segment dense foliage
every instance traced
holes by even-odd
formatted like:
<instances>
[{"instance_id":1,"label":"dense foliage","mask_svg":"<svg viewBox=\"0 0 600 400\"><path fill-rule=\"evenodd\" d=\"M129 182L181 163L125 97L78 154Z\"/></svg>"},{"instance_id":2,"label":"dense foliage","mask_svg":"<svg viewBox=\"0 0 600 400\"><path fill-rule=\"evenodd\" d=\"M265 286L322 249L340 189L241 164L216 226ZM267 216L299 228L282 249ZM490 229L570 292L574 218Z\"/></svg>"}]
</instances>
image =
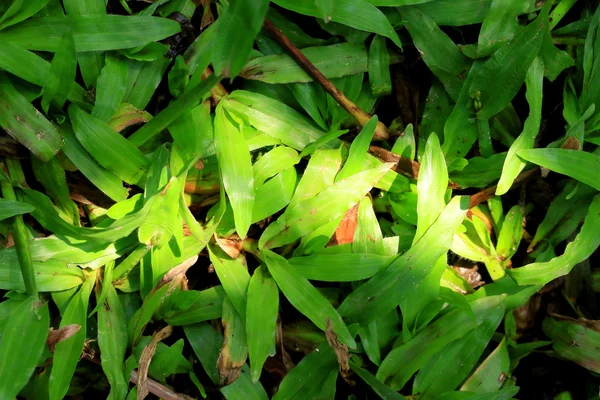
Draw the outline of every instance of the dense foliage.
<instances>
[{"instance_id":1,"label":"dense foliage","mask_svg":"<svg viewBox=\"0 0 600 400\"><path fill-rule=\"evenodd\" d=\"M600 109L600 9L595 1L469 0L14 0L0 3L0 381L0 399L142 398L313 399L542 399L599 398L600 348L600 272L596 251L600 243Z\"/></svg>"}]
</instances>

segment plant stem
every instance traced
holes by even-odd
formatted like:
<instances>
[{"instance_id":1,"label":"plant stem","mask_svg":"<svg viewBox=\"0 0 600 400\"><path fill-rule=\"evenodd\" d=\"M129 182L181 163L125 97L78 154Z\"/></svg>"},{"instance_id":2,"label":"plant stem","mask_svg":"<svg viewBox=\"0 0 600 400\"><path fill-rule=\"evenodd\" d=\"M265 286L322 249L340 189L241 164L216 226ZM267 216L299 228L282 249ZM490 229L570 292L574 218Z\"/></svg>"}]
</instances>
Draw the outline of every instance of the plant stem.
<instances>
[{"instance_id":1,"label":"plant stem","mask_svg":"<svg viewBox=\"0 0 600 400\"><path fill-rule=\"evenodd\" d=\"M585 43L585 39L572 37L553 37L552 40L554 44L561 45L583 46Z\"/></svg>"},{"instance_id":2,"label":"plant stem","mask_svg":"<svg viewBox=\"0 0 600 400\"><path fill-rule=\"evenodd\" d=\"M29 243L29 236L22 215L13 216L10 226L24 283L27 295L38 298L39 296L35 280L35 274L32 260L28 245ZM17 201L16 195L11 182L0 178L0 183L3 199ZM18 177L22 175L20 164L11 163L9 165L8 175L11 177L16 176ZM6 167L2 165L3 170Z\"/></svg>"},{"instance_id":3,"label":"plant stem","mask_svg":"<svg viewBox=\"0 0 600 400\"><path fill-rule=\"evenodd\" d=\"M283 46L305 71L310 75L349 113L353 116L360 126L364 126L370 120L371 116L365 112L352 102L330 81L315 67L312 63L273 23L266 19L264 23L264 27L279 44ZM375 140L385 140L389 138L389 134L386 126L382 123L378 122L374 135Z\"/></svg>"},{"instance_id":4,"label":"plant stem","mask_svg":"<svg viewBox=\"0 0 600 400\"><path fill-rule=\"evenodd\" d=\"M559 23L566 14L573 6L577 0L563 0L559 2L550 14L549 19L550 23L548 28L551 30Z\"/></svg>"},{"instance_id":5,"label":"plant stem","mask_svg":"<svg viewBox=\"0 0 600 400\"><path fill-rule=\"evenodd\" d=\"M495 196L497 185L493 186L485 189L475 194L470 197L470 201L469 208L472 208L485 201ZM535 167L518 175L514 181L510 189L512 190L525 182L535 173L539 171L539 167Z\"/></svg>"}]
</instances>

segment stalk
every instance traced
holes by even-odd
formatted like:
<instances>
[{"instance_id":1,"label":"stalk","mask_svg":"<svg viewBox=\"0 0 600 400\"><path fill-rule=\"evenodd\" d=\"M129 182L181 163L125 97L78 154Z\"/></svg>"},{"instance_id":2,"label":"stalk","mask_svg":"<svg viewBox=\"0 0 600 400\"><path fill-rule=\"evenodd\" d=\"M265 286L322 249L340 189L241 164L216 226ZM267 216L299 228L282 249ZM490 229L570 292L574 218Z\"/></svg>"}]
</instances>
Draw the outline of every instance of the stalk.
<instances>
[{"instance_id":1,"label":"stalk","mask_svg":"<svg viewBox=\"0 0 600 400\"><path fill-rule=\"evenodd\" d=\"M23 279L27 295L37 298L39 297L31 255L29 251L29 238L26 226L21 215L16 215L10 222L10 229L12 234ZM0 185L3 199L17 201L16 195L11 182L4 179L0 179ZM10 177L21 177L23 174L20 164L12 162L7 164L9 168L8 172ZM5 169L4 164L1 168Z\"/></svg>"}]
</instances>

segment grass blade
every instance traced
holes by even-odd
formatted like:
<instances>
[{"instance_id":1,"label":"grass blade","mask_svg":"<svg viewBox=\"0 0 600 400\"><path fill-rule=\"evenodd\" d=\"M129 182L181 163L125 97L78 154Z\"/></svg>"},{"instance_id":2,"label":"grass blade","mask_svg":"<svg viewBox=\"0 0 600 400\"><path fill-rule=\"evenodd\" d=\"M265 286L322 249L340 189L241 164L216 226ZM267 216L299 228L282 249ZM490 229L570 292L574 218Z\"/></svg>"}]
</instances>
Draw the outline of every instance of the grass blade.
<instances>
[{"instance_id":1,"label":"grass blade","mask_svg":"<svg viewBox=\"0 0 600 400\"><path fill-rule=\"evenodd\" d=\"M249 149L238 124L234 122L220 102L215 120L215 144L221 177L224 187L233 210L236 230L241 239L245 237L251 224L255 195L254 190L254 177Z\"/></svg>"},{"instance_id":2,"label":"grass blade","mask_svg":"<svg viewBox=\"0 0 600 400\"><path fill-rule=\"evenodd\" d=\"M26 384L32 375L45 347L49 326L49 318L48 304L41 302L34 297L29 297L22 302L12 314L4 330L0 344L0 397L7 399L15 399L19 392Z\"/></svg>"},{"instance_id":3,"label":"grass blade","mask_svg":"<svg viewBox=\"0 0 600 400\"><path fill-rule=\"evenodd\" d=\"M389 95L392 90L392 84L389 63L390 65L390 57L386 45L386 39L382 36L376 35L373 39L369 48L368 61L369 82L371 86L371 90L374 96L380 96Z\"/></svg>"},{"instance_id":4,"label":"grass blade","mask_svg":"<svg viewBox=\"0 0 600 400\"><path fill-rule=\"evenodd\" d=\"M502 169L502 174L498 183L496 191L497 196L503 195L509 190L517 176L524 168L526 164L517 157L517 153L523 150L532 148L541 124L542 102L543 76L543 61L538 57L533 62L528 71L526 79L527 90L526 95L529 105L529 114L523 128L523 131L510 147Z\"/></svg>"},{"instance_id":5,"label":"grass blade","mask_svg":"<svg viewBox=\"0 0 600 400\"><path fill-rule=\"evenodd\" d=\"M591 256L596 249L600 246L600 235L597 234L597 228L600 223L600 195L596 195L594 199L589 207L588 212L581 230L573 241L567 245L563 255L546 262L533 263L510 271L510 275L516 280L519 285L536 284L543 285L561 276L568 274L575 265Z\"/></svg>"},{"instance_id":6,"label":"grass blade","mask_svg":"<svg viewBox=\"0 0 600 400\"><path fill-rule=\"evenodd\" d=\"M338 313L327 299L303 277L293 269L290 268L287 260L269 250L264 250L266 264L270 272L280 289L293 306L310 319L316 326L325 331L328 319L330 320L334 330L337 334L341 342L351 348L355 348L356 344L347 327Z\"/></svg>"},{"instance_id":7,"label":"grass blade","mask_svg":"<svg viewBox=\"0 0 600 400\"><path fill-rule=\"evenodd\" d=\"M87 333L86 326L88 304L91 292L96 280L95 272L89 277L88 277L79 291L70 301L60 323L61 328L67 325L76 324L82 327L75 334L68 339L57 343L55 348L53 366L50 376L49 385L49 398L52 400L58 400L63 398L67 393L78 362L80 359Z\"/></svg>"},{"instance_id":8,"label":"grass blade","mask_svg":"<svg viewBox=\"0 0 600 400\"><path fill-rule=\"evenodd\" d=\"M278 101L257 93L240 90L236 90L220 102L226 110L247 120L254 128L278 140L282 143L299 151L325 134L326 132L315 126L305 117L293 109Z\"/></svg>"},{"instance_id":9,"label":"grass blade","mask_svg":"<svg viewBox=\"0 0 600 400\"><path fill-rule=\"evenodd\" d=\"M450 247L454 234L462 221L467 210L468 198L456 196L446 207L435 222L421 239L408 251L383 270L353 292L347 297L339 308L340 314L352 322L360 321L361 325L366 325L378 315L392 309L405 299L406 289L418 287L429 274L436 260L446 253ZM409 264L413 268L406 268Z\"/></svg>"},{"instance_id":10,"label":"grass blade","mask_svg":"<svg viewBox=\"0 0 600 400\"><path fill-rule=\"evenodd\" d=\"M102 121L106 122L115 114L125 95L128 65L126 61L110 53L106 55L106 61L97 80L96 93L96 102L91 114L94 117Z\"/></svg>"},{"instance_id":11,"label":"grass blade","mask_svg":"<svg viewBox=\"0 0 600 400\"><path fill-rule=\"evenodd\" d=\"M93 184L110 198L117 202L127 199L128 194L127 188L123 187L122 181L113 174L99 165L96 161L78 141L71 127L66 124L59 125L60 133L64 140L64 145L63 150L69 159L80 171Z\"/></svg>"},{"instance_id":12,"label":"grass blade","mask_svg":"<svg viewBox=\"0 0 600 400\"><path fill-rule=\"evenodd\" d=\"M74 42L71 34L65 33L61 39L59 50L55 54L52 60L50 71L50 75L42 91L42 108L47 115L50 104L52 104L58 108L62 108L70 93L70 89L74 82L76 74L77 64L75 58L75 53Z\"/></svg>"},{"instance_id":13,"label":"grass blade","mask_svg":"<svg viewBox=\"0 0 600 400\"><path fill-rule=\"evenodd\" d=\"M246 334L248 341L248 350L251 369L251 377L253 382L256 383L260 377L263 365L275 343L276 325L279 303L279 295L277 285L273 279L268 273L265 267L261 266L254 271L248 287L248 296L246 316Z\"/></svg>"},{"instance_id":14,"label":"grass blade","mask_svg":"<svg viewBox=\"0 0 600 400\"><path fill-rule=\"evenodd\" d=\"M262 26L268 10L269 4L269 0L240 0L231 3L219 17L218 30L212 51L212 61L215 69L215 73L233 78L240 72L250 55L256 35L258 34ZM237 51L230 51L233 47Z\"/></svg>"},{"instance_id":15,"label":"grass blade","mask_svg":"<svg viewBox=\"0 0 600 400\"><path fill-rule=\"evenodd\" d=\"M113 130L105 123L82 110L75 105L69 106L69 115L73 124L73 129L78 140L89 153L95 158L97 162L122 180L131 184L137 184L148 169L149 161L134 145L122 136Z\"/></svg>"},{"instance_id":16,"label":"grass blade","mask_svg":"<svg viewBox=\"0 0 600 400\"><path fill-rule=\"evenodd\" d=\"M436 24L428 15L422 12L417 7L403 7L400 10L404 23L408 30L412 38L415 45L423 56L423 59L429 68L443 84L451 98L455 100L459 97L463 83L467 73L471 66L470 60L465 56L462 53L455 44Z\"/></svg>"},{"instance_id":17,"label":"grass blade","mask_svg":"<svg viewBox=\"0 0 600 400\"><path fill-rule=\"evenodd\" d=\"M125 360L125 355L127 347L127 330L125 317L122 306L116 291L110 282L104 281L102 284L108 286L107 295L103 303L99 308L98 315L98 343L101 353L102 368L107 377L111 387L108 399L121 400L126 397L128 390L128 384L124 377L123 367Z\"/></svg>"},{"instance_id":18,"label":"grass blade","mask_svg":"<svg viewBox=\"0 0 600 400\"><path fill-rule=\"evenodd\" d=\"M600 184L596 174L600 167L600 156L595 154L576 150L572 150L560 148L547 148L543 149L537 149L521 150L516 154L525 160L549 169L558 173L569 176L600 191Z\"/></svg>"},{"instance_id":19,"label":"grass blade","mask_svg":"<svg viewBox=\"0 0 600 400\"><path fill-rule=\"evenodd\" d=\"M547 22L547 15L542 12L534 21L517 33L511 41L499 49L479 67L474 72L473 80L469 83L469 92L481 106L476 106L477 118L481 120L489 119L507 106L521 87L530 66L540 51ZM496 78L490 81L489 76L493 76Z\"/></svg>"},{"instance_id":20,"label":"grass blade","mask_svg":"<svg viewBox=\"0 0 600 400\"><path fill-rule=\"evenodd\" d=\"M69 190L66 179L65 172L61 167L56 157L46 162L39 161L37 158L32 158L31 162L35 177L42 185L49 196L57 206L60 212L65 216L67 221L72 224L78 226L80 226L79 211L76 205L71 199Z\"/></svg>"},{"instance_id":21,"label":"grass blade","mask_svg":"<svg viewBox=\"0 0 600 400\"><path fill-rule=\"evenodd\" d=\"M301 202L290 208L264 231L259 240L259 248L274 248L290 243L324 225L343 216L353 205L357 203L390 168L391 164L387 163L375 168L358 173L336 183L321 192L314 197Z\"/></svg>"},{"instance_id":22,"label":"grass blade","mask_svg":"<svg viewBox=\"0 0 600 400\"><path fill-rule=\"evenodd\" d=\"M104 60L104 54L101 52L83 52L77 54L77 61L79 64L82 77L85 83L88 88L96 85L97 80L100 75ZM63 3L65 10L68 15L98 15L106 13L106 3L102 0L85 0L81 1L77 0L65 0Z\"/></svg>"},{"instance_id":23,"label":"grass blade","mask_svg":"<svg viewBox=\"0 0 600 400\"><path fill-rule=\"evenodd\" d=\"M373 5L364 0L346 0L342 2L334 1L330 20L359 30L376 33L389 38L401 49L402 45L398 36L383 13ZM315 2L297 2L293 0L275 0L274 3L282 7L298 13L315 17L320 17L321 13Z\"/></svg>"},{"instance_id":24,"label":"grass blade","mask_svg":"<svg viewBox=\"0 0 600 400\"><path fill-rule=\"evenodd\" d=\"M79 16L48 17L32 19L7 29L0 31L0 41L4 41L24 47L30 50L47 51L54 52L58 51L62 35L72 31L76 52L125 49L144 45L151 42L164 39L179 32L181 26L175 21L163 18L140 16L96 15L77 15Z\"/></svg>"},{"instance_id":25,"label":"grass blade","mask_svg":"<svg viewBox=\"0 0 600 400\"><path fill-rule=\"evenodd\" d=\"M142 145L164 130L171 123L188 112L193 108L208 95L211 88L219 82L219 78L212 75L185 93L177 99L169 104L165 109L158 114L141 128L131 135L128 140L134 145L138 147ZM144 108L147 104L140 105L130 99L128 101L135 105L140 109ZM160 82L160 78L157 83Z\"/></svg>"},{"instance_id":26,"label":"grass blade","mask_svg":"<svg viewBox=\"0 0 600 400\"><path fill-rule=\"evenodd\" d=\"M327 46L318 46L305 48L301 51L313 64L317 68L329 79L343 77L368 71L368 54L363 45L348 43L341 43ZM299 66L293 58L286 54L279 54L253 58L246 64L240 74L241 77L273 84L279 83L312 82L313 78ZM389 69L389 58L387 63L381 64L381 68Z\"/></svg>"},{"instance_id":27,"label":"grass blade","mask_svg":"<svg viewBox=\"0 0 600 400\"><path fill-rule=\"evenodd\" d=\"M248 286L251 279L246 266L243 265L241 259L232 259L225 254L222 250L216 247L209 246L208 248L211 261L227 296L229 300L233 305L242 319L246 319L247 297Z\"/></svg>"},{"instance_id":28,"label":"grass blade","mask_svg":"<svg viewBox=\"0 0 600 400\"><path fill-rule=\"evenodd\" d=\"M36 209L35 207L29 204L18 201L12 200L8 200L0 198L0 221L4 220L11 217L18 215L29 213Z\"/></svg>"},{"instance_id":29,"label":"grass blade","mask_svg":"<svg viewBox=\"0 0 600 400\"><path fill-rule=\"evenodd\" d=\"M61 138L53 124L49 121L36 109L29 102L12 84L6 75L0 73L0 126L10 135L26 147L37 157L42 161L46 161L50 159L59 151L63 144Z\"/></svg>"}]
</instances>

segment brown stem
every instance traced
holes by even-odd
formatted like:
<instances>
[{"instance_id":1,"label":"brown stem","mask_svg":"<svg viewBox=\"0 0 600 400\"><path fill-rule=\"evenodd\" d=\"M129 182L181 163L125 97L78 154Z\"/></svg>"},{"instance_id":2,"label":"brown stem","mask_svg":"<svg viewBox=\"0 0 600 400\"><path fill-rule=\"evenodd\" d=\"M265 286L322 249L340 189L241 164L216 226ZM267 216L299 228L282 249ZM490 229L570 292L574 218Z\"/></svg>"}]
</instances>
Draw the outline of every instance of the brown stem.
<instances>
[{"instance_id":1,"label":"brown stem","mask_svg":"<svg viewBox=\"0 0 600 400\"><path fill-rule=\"evenodd\" d=\"M380 160L386 162L391 162L395 163L394 167L391 169L398 173L406 176L412 179L417 179L419 172L420 167L419 163L410 159L409 158L397 155L383 148L377 146L371 145L369 148L369 152Z\"/></svg>"},{"instance_id":2,"label":"brown stem","mask_svg":"<svg viewBox=\"0 0 600 400\"><path fill-rule=\"evenodd\" d=\"M264 27L279 44L283 46L302 68L318 82L346 111L352 115L360 126L363 126L370 120L371 116L365 112L350 100L330 81L315 67L312 63L273 23L266 19L264 23ZM389 133L384 123L378 122L374 135L375 140L385 140L389 138Z\"/></svg>"},{"instance_id":3,"label":"brown stem","mask_svg":"<svg viewBox=\"0 0 600 400\"><path fill-rule=\"evenodd\" d=\"M211 95L214 105L218 104L221 99L222 98L228 95L228 92L219 81L214 87L210 89ZM202 79L206 79L208 77L213 74L213 72L210 67L206 67L202 73Z\"/></svg>"},{"instance_id":4,"label":"brown stem","mask_svg":"<svg viewBox=\"0 0 600 400\"><path fill-rule=\"evenodd\" d=\"M187 400L191 399L189 396L182 394L177 393L170 388L159 383L147 377L147 388L149 392L161 399L168 400ZM136 384L138 379L138 370L132 370L130 377L130 382Z\"/></svg>"},{"instance_id":5,"label":"brown stem","mask_svg":"<svg viewBox=\"0 0 600 400\"><path fill-rule=\"evenodd\" d=\"M475 194L470 197L470 201L469 208L472 208L485 201L495 196L497 185L493 186L485 189ZM535 167L518 175L511 186L511 190L519 186L525 182L535 173L539 171L539 167Z\"/></svg>"}]
</instances>

